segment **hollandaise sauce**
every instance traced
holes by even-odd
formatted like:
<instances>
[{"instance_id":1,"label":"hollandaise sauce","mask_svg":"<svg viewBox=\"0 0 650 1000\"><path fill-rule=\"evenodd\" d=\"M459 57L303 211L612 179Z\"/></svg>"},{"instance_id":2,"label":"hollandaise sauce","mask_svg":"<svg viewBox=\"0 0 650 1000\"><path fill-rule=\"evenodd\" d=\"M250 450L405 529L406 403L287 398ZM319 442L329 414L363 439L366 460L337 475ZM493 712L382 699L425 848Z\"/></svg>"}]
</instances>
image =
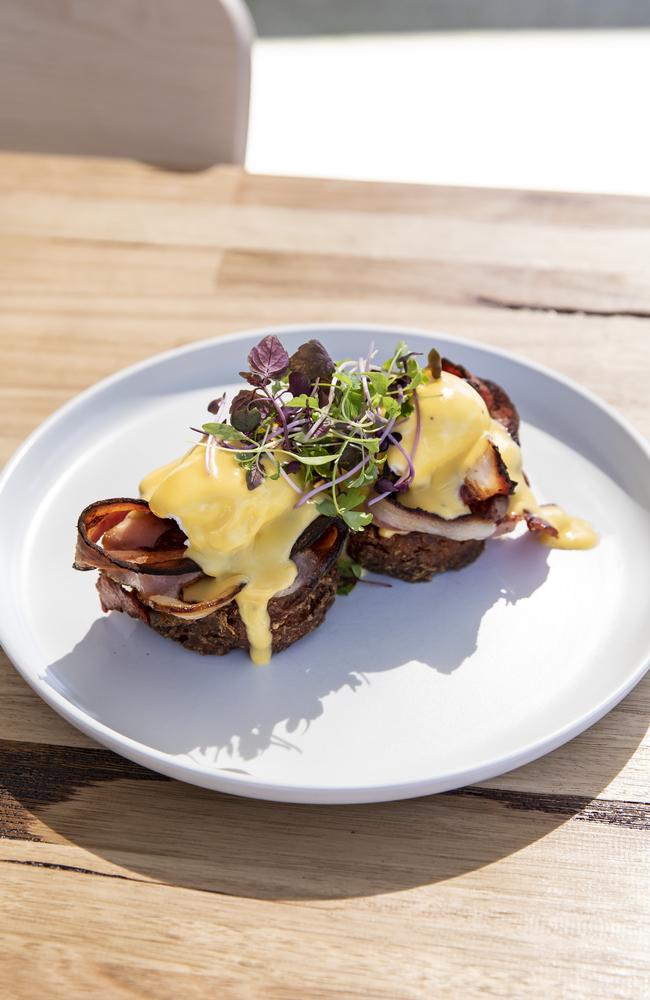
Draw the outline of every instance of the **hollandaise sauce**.
<instances>
[{"instance_id":1,"label":"hollandaise sauce","mask_svg":"<svg viewBox=\"0 0 650 1000\"><path fill-rule=\"evenodd\" d=\"M269 661L271 653L272 636L268 605L271 599L294 583L298 568L289 556L294 544L308 524L318 516L317 508L309 502L296 509L296 493L285 479L265 477L256 489L248 490L245 471L231 452L216 450L209 472L205 460L205 445L199 444L182 457L147 475L140 485L140 493L158 517L175 519L187 536L187 555L201 567L206 576L185 588L183 596L186 601L205 601L217 596L226 585L240 580L244 585L235 598L248 637L251 659L260 665Z\"/></svg>"},{"instance_id":2,"label":"hollandaise sauce","mask_svg":"<svg viewBox=\"0 0 650 1000\"><path fill-rule=\"evenodd\" d=\"M415 412L399 426L401 449L413 458L414 474L409 490L398 496L399 502L406 507L417 508L446 519L453 519L470 513L470 509L463 500L461 488L470 469L475 466L492 442L497 447L515 488L509 499L508 514L537 514L556 528L558 535L554 537L547 533L535 533L536 539L547 546L566 549L587 549L597 544L598 536L587 522L571 516L555 505L540 506L529 486L523 471L521 449L501 423L491 417L484 401L477 391L463 379L443 371L439 378L423 383L416 389L419 412L419 437ZM401 450L393 446L388 450L387 461L394 474L403 475L407 470L408 462Z\"/></svg>"}]
</instances>

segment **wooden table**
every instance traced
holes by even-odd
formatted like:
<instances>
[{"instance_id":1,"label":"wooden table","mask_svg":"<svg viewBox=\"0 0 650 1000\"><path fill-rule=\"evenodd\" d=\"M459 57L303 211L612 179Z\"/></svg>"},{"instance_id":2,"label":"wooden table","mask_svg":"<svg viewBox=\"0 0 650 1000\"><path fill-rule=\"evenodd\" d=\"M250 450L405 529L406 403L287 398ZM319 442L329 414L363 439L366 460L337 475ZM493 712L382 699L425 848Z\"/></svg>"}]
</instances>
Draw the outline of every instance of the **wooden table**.
<instances>
[{"instance_id":1,"label":"wooden table","mask_svg":"<svg viewBox=\"0 0 650 1000\"><path fill-rule=\"evenodd\" d=\"M518 771L458 792L406 802L358 807L301 807L236 799L173 782L119 758L70 728L32 693L4 659L0 665L0 899L0 953L3 997L287 998L640 997L650 986L648 922L650 839L648 714L650 677L601 723L555 753ZM505 347L571 375L621 409L642 432L649 432L650 200L254 177L232 168L180 176L128 163L7 155L0 157L2 388L0 439L3 456L65 399L112 371L166 348L228 331L276 323L331 320L400 323L436 328Z\"/></svg>"}]
</instances>

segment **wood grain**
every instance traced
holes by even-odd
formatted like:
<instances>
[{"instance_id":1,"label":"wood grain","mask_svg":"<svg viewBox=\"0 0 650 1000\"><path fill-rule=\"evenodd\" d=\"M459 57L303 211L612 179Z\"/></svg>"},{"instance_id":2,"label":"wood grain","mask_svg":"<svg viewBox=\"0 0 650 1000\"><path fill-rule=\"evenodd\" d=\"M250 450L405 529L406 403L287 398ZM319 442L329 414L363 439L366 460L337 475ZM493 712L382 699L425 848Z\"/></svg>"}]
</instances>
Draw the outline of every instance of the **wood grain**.
<instances>
[{"instance_id":1,"label":"wood grain","mask_svg":"<svg viewBox=\"0 0 650 1000\"><path fill-rule=\"evenodd\" d=\"M0 655L0 948L4 996L15 997L293 998L549 997L638 998L650 989L648 875L650 677L595 727L549 756L482 785L415 801L359 807L299 807L218 795L165 779L101 749L48 710ZM0 331L3 391L0 397L0 454L4 460L32 428L74 393L120 367L163 349L239 328L300 321L366 321L423 326L495 344L571 375L621 409L643 433L650 433L647 375L650 358L650 201L641 199L257 177L229 167L181 176L130 163L5 155L0 158Z\"/></svg>"}]
</instances>

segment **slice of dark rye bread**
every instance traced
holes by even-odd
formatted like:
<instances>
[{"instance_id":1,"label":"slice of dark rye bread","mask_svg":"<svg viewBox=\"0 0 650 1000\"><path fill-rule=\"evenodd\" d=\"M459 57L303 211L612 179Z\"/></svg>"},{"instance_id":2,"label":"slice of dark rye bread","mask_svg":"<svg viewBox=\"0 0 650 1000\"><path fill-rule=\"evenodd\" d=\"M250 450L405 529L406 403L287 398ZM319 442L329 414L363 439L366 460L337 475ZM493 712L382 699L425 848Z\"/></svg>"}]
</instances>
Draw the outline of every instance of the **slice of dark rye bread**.
<instances>
[{"instance_id":1,"label":"slice of dark rye bread","mask_svg":"<svg viewBox=\"0 0 650 1000\"><path fill-rule=\"evenodd\" d=\"M303 533L291 553L299 570L295 584L285 592L271 599L268 606L272 633L272 652L279 652L313 631L322 623L328 610L335 600L338 577L336 564L344 544L347 530L340 521L321 517ZM161 635L201 654L224 655L234 649L250 649L246 632L235 599L199 620L190 621L149 608L139 599L136 591L124 587L115 581L105 571L100 571L97 587L103 610L118 610L140 619Z\"/></svg>"},{"instance_id":2,"label":"slice of dark rye bread","mask_svg":"<svg viewBox=\"0 0 650 1000\"><path fill-rule=\"evenodd\" d=\"M362 532L351 535L348 542L348 552L352 559L369 571L398 578L410 582L421 582L430 580L433 576L447 570L460 569L474 561L483 551L485 543L479 540L457 541L420 532L412 532L387 538L381 537L375 525L371 525Z\"/></svg>"},{"instance_id":3,"label":"slice of dark rye bread","mask_svg":"<svg viewBox=\"0 0 650 1000\"><path fill-rule=\"evenodd\" d=\"M360 565L373 572L398 578L410 582L424 582L445 571L460 569L477 559L484 549L485 543L477 540L457 541L421 532L412 532L387 538L381 536L376 526L371 525L362 532L351 534L348 543L348 554ZM443 369L463 378L477 390L484 400L491 416L505 426L514 439L518 442L519 418L516 408L503 388L492 381L478 378L461 366L443 359Z\"/></svg>"}]
</instances>

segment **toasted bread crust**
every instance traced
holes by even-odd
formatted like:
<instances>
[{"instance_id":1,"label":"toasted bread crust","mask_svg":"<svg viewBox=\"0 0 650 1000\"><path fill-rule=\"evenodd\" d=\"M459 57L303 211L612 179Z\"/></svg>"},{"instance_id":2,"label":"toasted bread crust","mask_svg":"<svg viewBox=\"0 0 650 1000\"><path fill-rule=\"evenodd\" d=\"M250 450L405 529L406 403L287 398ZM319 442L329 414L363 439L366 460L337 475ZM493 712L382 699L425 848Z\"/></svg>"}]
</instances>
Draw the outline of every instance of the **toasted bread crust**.
<instances>
[{"instance_id":1,"label":"toasted bread crust","mask_svg":"<svg viewBox=\"0 0 650 1000\"><path fill-rule=\"evenodd\" d=\"M293 554L299 569L299 575L295 587L271 599L268 606L272 635L272 652L279 652L319 627L335 598L338 579L336 564L347 534L343 525L329 518L322 518L305 532L297 544L306 546ZM184 620L178 616L157 611L140 599L137 591L123 585L102 570L99 574L97 586L103 611L120 611L144 622L161 635L199 653L209 655L223 655L237 648L249 650L248 637L235 599L198 620Z\"/></svg>"},{"instance_id":2,"label":"toasted bread crust","mask_svg":"<svg viewBox=\"0 0 650 1000\"><path fill-rule=\"evenodd\" d=\"M351 557L366 569L410 582L423 582L444 571L461 568L476 560L483 550L485 542L476 540L458 541L418 532L383 538L375 525L371 525L362 532L352 534L348 541L348 551Z\"/></svg>"},{"instance_id":3,"label":"toasted bread crust","mask_svg":"<svg viewBox=\"0 0 650 1000\"><path fill-rule=\"evenodd\" d=\"M428 581L435 575L450 570L460 569L474 561L483 551L485 542L476 540L456 541L438 536L417 532L383 538L375 525L371 525L362 532L351 534L348 543L348 551L352 558L367 570L412 582ZM519 417L516 408L503 388L493 381L475 377L464 368L443 360L443 368L465 379L474 386L484 399L492 417L504 424L514 439L518 441Z\"/></svg>"},{"instance_id":4,"label":"toasted bread crust","mask_svg":"<svg viewBox=\"0 0 650 1000\"><path fill-rule=\"evenodd\" d=\"M157 633L181 644L186 648L205 655L223 655L237 648L248 650L249 645L245 629L235 601L197 621L187 622L170 615L150 611L149 624ZM319 581L315 587L304 587L294 594L291 602L283 606L281 599L272 599L269 603L269 613L271 620L273 654L283 650L318 627L323 621L336 596L337 574L334 566Z\"/></svg>"}]
</instances>

